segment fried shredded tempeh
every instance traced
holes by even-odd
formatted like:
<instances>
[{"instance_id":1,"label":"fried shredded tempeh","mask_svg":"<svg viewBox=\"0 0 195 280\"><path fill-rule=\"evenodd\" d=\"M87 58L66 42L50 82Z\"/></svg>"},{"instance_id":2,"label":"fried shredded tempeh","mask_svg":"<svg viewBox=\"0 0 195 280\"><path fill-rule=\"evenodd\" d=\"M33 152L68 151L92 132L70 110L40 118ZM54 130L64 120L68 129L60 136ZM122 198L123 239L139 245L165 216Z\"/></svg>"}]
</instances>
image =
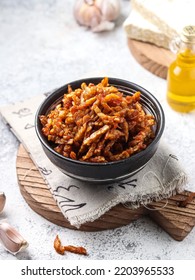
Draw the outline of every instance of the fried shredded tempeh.
<instances>
[{"instance_id":1,"label":"fried shredded tempeh","mask_svg":"<svg viewBox=\"0 0 195 280\"><path fill-rule=\"evenodd\" d=\"M54 150L66 157L76 160L92 162L107 162L114 161L126 158L146 148L151 142L155 135L154 130L155 120L154 116L146 113L140 102L140 92L136 92L131 96L126 96L115 87L109 84L108 78L106 76L98 85L82 83L80 88L73 90L69 84L68 88L68 92L64 94L63 98L59 104L45 116L40 116L40 120L43 127L42 131L49 141L56 143Z\"/></svg>"},{"instance_id":2,"label":"fried shredded tempeh","mask_svg":"<svg viewBox=\"0 0 195 280\"><path fill-rule=\"evenodd\" d=\"M61 242L58 235L57 235L54 241L54 248L56 251L58 253L62 255L67 251L78 254L87 255L87 252L85 248L83 247L77 247L70 245L66 246L62 246L61 243Z\"/></svg>"}]
</instances>

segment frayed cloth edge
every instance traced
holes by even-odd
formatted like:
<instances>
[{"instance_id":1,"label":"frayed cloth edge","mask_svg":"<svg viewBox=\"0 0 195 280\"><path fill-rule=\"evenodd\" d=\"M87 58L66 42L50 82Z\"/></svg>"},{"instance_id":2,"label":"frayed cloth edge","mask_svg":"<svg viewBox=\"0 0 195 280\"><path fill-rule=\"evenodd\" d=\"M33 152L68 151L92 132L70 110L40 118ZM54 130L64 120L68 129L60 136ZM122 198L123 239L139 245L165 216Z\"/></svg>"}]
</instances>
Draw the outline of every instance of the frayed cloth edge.
<instances>
[{"instance_id":1,"label":"frayed cloth edge","mask_svg":"<svg viewBox=\"0 0 195 280\"><path fill-rule=\"evenodd\" d=\"M135 195L133 196L128 194L124 195L120 195L120 194L109 202L105 202L107 203L100 208L102 209L97 209L89 214L89 213L85 215L73 217L69 220L70 224L75 227L79 229L81 225L87 222L92 222L96 220L108 211L113 207L121 203L126 204L124 207L131 209L136 209L140 207L141 206L146 205L154 201L159 201L163 199L168 198L167 199L175 195L184 191L184 186L187 182L187 175L184 173L180 173L175 179L165 185L164 186L164 192L162 192L162 190L152 194L143 196L141 195ZM127 207L127 202L129 204Z\"/></svg>"}]
</instances>

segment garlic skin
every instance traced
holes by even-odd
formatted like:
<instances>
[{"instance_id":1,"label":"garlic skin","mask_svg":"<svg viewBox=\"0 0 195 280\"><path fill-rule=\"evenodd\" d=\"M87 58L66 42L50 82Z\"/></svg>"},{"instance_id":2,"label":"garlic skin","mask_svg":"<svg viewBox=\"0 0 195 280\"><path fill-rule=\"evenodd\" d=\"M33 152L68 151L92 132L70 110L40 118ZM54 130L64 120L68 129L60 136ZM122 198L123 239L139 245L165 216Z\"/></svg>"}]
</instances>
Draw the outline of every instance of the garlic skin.
<instances>
[{"instance_id":1,"label":"garlic skin","mask_svg":"<svg viewBox=\"0 0 195 280\"><path fill-rule=\"evenodd\" d=\"M92 29L93 32L98 32L107 30L111 30L113 29L115 25L113 21L117 19L120 13L120 0L77 0L75 5L74 8L74 16L77 21L80 25L83 25L88 27Z\"/></svg>"},{"instance_id":2,"label":"garlic skin","mask_svg":"<svg viewBox=\"0 0 195 280\"><path fill-rule=\"evenodd\" d=\"M92 31L95 32L108 31L114 29L115 24L113 22L107 21L102 21L101 23L96 26L92 28Z\"/></svg>"},{"instance_id":3,"label":"garlic skin","mask_svg":"<svg viewBox=\"0 0 195 280\"><path fill-rule=\"evenodd\" d=\"M19 233L19 232L6 222L0 222L0 241L6 250L10 252L10 253L14 255L28 247L28 243Z\"/></svg>"},{"instance_id":4,"label":"garlic skin","mask_svg":"<svg viewBox=\"0 0 195 280\"><path fill-rule=\"evenodd\" d=\"M0 214L3 210L5 205L6 199L6 197L4 193L2 192L0 192Z\"/></svg>"}]
</instances>

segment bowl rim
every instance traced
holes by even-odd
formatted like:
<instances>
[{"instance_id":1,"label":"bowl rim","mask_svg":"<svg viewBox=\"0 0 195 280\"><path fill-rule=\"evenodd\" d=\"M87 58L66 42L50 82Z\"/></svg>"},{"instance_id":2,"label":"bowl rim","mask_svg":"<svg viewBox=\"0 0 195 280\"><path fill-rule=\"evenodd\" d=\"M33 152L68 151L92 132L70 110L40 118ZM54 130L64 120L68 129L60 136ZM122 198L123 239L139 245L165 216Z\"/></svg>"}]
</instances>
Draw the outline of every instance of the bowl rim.
<instances>
[{"instance_id":1,"label":"bowl rim","mask_svg":"<svg viewBox=\"0 0 195 280\"><path fill-rule=\"evenodd\" d=\"M145 149L127 158L115 161L95 163L96 162L88 162L76 160L66 157L56 152L47 142L47 138L39 131L38 124L39 120L40 112L45 105L56 95L70 85L76 83L80 84L84 82L90 83L91 82L95 83L94 80L98 82L102 80L105 77L93 77L87 78L88 77L72 81L65 84L59 88L55 89L50 95L45 98L38 108L35 115L35 130L38 137L43 146L47 149L53 154L62 160L68 161L77 165L94 166L107 166L119 164L119 165L130 160L130 161L142 158L147 153L151 150L154 145L158 143L164 131L165 123L165 115L162 107L160 103L156 97L150 92L146 89L139 85L133 82L126 80L118 78L108 77L109 84L114 85L112 84L117 83L120 87L120 83L127 84L124 86L132 86L134 90L139 91L145 96L149 98L152 103L156 105L160 114L161 123L160 121L158 131L153 140Z\"/></svg>"}]
</instances>

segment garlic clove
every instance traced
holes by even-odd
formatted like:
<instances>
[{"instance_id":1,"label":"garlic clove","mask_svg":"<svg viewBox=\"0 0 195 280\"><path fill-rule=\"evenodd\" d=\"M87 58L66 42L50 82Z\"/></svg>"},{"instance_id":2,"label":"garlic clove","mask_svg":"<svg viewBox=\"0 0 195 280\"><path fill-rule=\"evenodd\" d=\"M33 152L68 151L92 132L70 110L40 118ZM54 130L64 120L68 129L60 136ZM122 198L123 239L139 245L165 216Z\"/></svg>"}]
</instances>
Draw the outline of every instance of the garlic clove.
<instances>
[{"instance_id":1,"label":"garlic clove","mask_svg":"<svg viewBox=\"0 0 195 280\"><path fill-rule=\"evenodd\" d=\"M0 240L5 249L14 255L28 247L28 243L19 233L19 232L6 222L2 222L1 224L0 222Z\"/></svg>"},{"instance_id":2,"label":"garlic clove","mask_svg":"<svg viewBox=\"0 0 195 280\"><path fill-rule=\"evenodd\" d=\"M102 19L108 21L113 21L117 19L120 13L121 8L119 0L96 0L95 3L96 7L98 7L101 11L102 15Z\"/></svg>"},{"instance_id":3,"label":"garlic clove","mask_svg":"<svg viewBox=\"0 0 195 280\"><path fill-rule=\"evenodd\" d=\"M74 16L77 21L80 25L83 25L88 27L92 27L92 28L98 25L101 21L101 13L99 9L94 5L94 1L86 1L80 0L76 2L74 9Z\"/></svg>"},{"instance_id":4,"label":"garlic clove","mask_svg":"<svg viewBox=\"0 0 195 280\"><path fill-rule=\"evenodd\" d=\"M3 210L5 205L6 199L6 197L4 193L2 192L0 192L0 214Z\"/></svg>"}]
</instances>

